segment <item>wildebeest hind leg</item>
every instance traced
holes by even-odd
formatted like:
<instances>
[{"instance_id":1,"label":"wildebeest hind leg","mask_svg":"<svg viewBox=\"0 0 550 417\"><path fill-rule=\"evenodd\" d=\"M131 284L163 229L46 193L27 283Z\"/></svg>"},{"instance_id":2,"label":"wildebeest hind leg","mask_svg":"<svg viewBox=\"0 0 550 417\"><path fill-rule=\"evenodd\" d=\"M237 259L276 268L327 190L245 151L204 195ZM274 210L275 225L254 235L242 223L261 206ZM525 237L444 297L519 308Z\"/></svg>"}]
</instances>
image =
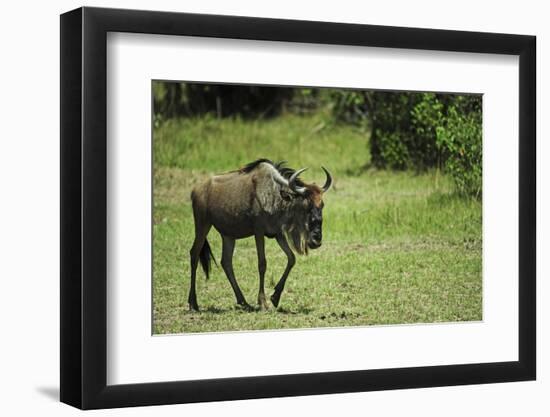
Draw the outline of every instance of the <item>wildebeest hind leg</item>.
<instances>
[{"instance_id":1,"label":"wildebeest hind leg","mask_svg":"<svg viewBox=\"0 0 550 417\"><path fill-rule=\"evenodd\" d=\"M232 261L235 245L235 239L224 235L222 235L222 240L223 244L221 265L230 283L235 294L237 304L247 310L252 310L252 307L247 303L243 294L235 278L233 268Z\"/></svg>"},{"instance_id":2,"label":"wildebeest hind leg","mask_svg":"<svg viewBox=\"0 0 550 417\"><path fill-rule=\"evenodd\" d=\"M190 289L188 299L189 310L199 311L199 307L197 302L196 289L196 272L202 247L205 243L206 237L211 227L210 224L199 222L195 217L195 237L194 242L190 251L191 276Z\"/></svg>"},{"instance_id":3,"label":"wildebeest hind leg","mask_svg":"<svg viewBox=\"0 0 550 417\"><path fill-rule=\"evenodd\" d=\"M277 242L281 248L287 256L287 265L283 274L281 278L275 287L275 291L271 297L271 300L274 306L277 307L288 276L295 263L295 256L288 244L287 240L283 234L276 236Z\"/></svg>"},{"instance_id":4,"label":"wildebeest hind leg","mask_svg":"<svg viewBox=\"0 0 550 417\"><path fill-rule=\"evenodd\" d=\"M256 245L258 260L259 282L258 304L261 310L267 310L268 306L264 290L264 282L267 265L265 254L265 239L263 234L256 234L255 237Z\"/></svg>"}]
</instances>

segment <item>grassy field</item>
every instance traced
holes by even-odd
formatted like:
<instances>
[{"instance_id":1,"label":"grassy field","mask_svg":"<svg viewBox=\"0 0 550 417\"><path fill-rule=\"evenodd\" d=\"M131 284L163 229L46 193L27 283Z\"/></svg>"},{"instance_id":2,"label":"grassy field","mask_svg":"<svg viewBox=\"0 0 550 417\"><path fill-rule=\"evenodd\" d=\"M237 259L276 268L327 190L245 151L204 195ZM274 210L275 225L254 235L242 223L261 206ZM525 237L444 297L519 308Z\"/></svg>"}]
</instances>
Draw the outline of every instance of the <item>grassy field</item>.
<instances>
[{"instance_id":1,"label":"grassy field","mask_svg":"<svg viewBox=\"0 0 550 417\"><path fill-rule=\"evenodd\" d=\"M154 261L153 282L154 334L291 328L482 320L482 241L481 202L455 196L450 180L436 171L421 174L364 169L369 160L366 134L351 127L326 123L322 115L304 116L288 115L267 121L218 120L209 117L164 122L154 130ZM193 186L212 174L234 169L260 157L288 160L290 167L311 167L303 177L306 181L325 182L320 165L328 166L335 179L334 187L325 197L323 232L323 246L306 257L298 256L296 265L290 275L278 309L272 308L268 311L245 312L236 308L233 292L221 268L215 268L208 282L199 269L197 284L197 294L201 312L193 314L186 309L189 286L189 252L193 239L193 222L189 195ZM255 305L258 288L257 262L254 238L237 241L234 263L236 277L249 303ZM266 291L268 298L286 266L286 258L273 239L266 241L267 262ZM208 238L218 262L221 256L221 238L213 228Z\"/></svg>"}]
</instances>

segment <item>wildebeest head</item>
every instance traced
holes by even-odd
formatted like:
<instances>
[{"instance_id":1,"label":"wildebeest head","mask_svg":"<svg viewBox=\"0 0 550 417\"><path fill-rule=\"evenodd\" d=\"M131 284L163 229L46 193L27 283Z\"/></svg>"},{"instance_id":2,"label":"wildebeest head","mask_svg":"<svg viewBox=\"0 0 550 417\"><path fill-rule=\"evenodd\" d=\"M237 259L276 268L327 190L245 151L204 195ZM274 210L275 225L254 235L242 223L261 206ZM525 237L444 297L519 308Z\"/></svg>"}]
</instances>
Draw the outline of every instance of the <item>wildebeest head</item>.
<instances>
[{"instance_id":1,"label":"wildebeest head","mask_svg":"<svg viewBox=\"0 0 550 417\"><path fill-rule=\"evenodd\" d=\"M290 219L286 231L295 249L300 253L307 253L307 249L316 249L320 247L322 243L322 230L323 216L322 214L324 205L323 196L330 188L332 184L332 176L326 168L322 167L326 177L325 184L321 187L313 183L307 184L299 179L299 175L308 168L304 168L296 171L285 168L280 169L282 176L288 178L287 185L293 194L283 196L286 200L291 202Z\"/></svg>"}]
</instances>

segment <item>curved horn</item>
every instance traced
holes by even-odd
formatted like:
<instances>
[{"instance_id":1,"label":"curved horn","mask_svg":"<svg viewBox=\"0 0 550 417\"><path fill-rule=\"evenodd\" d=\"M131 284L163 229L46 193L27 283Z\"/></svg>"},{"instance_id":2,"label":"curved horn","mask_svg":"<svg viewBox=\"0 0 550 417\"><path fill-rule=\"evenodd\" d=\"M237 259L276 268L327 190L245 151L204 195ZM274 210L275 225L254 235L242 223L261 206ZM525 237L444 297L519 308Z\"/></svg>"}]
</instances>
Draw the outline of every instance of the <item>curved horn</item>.
<instances>
[{"instance_id":1,"label":"curved horn","mask_svg":"<svg viewBox=\"0 0 550 417\"><path fill-rule=\"evenodd\" d=\"M326 175L326 181L322 188L323 190L323 192L327 192L330 188L332 185L333 180L331 175L329 171L324 167L322 165L321 169L322 168Z\"/></svg>"},{"instance_id":2,"label":"curved horn","mask_svg":"<svg viewBox=\"0 0 550 417\"><path fill-rule=\"evenodd\" d=\"M309 168L302 168L302 169L295 171L289 179L288 181L288 185L291 190L296 193L301 195L305 193L306 189L305 187L301 187L296 185L295 182L299 175L303 172Z\"/></svg>"}]
</instances>

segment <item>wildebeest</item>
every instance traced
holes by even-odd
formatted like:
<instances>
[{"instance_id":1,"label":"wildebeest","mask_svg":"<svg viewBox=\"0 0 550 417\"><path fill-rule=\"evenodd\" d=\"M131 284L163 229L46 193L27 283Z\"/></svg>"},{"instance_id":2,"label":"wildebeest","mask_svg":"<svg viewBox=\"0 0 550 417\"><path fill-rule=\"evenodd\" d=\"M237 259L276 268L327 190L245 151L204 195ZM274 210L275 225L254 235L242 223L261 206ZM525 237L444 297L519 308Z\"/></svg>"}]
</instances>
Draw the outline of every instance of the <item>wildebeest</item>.
<instances>
[{"instance_id":1,"label":"wildebeest","mask_svg":"<svg viewBox=\"0 0 550 417\"><path fill-rule=\"evenodd\" d=\"M194 188L191 194L195 228L195 239L190 251L191 267L191 280L188 301L190 310L198 310L196 291L196 272L199 260L208 279L212 254L207 236L212 226L222 235L222 255L221 264L235 294L237 304L246 309L251 309L240 289L235 278L232 261L236 240L254 236L258 256L259 284L258 303L261 309L268 309L264 289L264 277L266 270L266 262L264 244L265 236L275 239L287 257L287 264L284 273L275 287L271 300L274 306L277 307L288 276L295 263L295 256L287 240L289 240L296 253L307 254L308 249L320 248L322 241L322 226L323 194L328 191L332 183L332 177L328 170L322 167L326 175L326 181L323 187L303 182L298 176L308 168L294 170L284 166L285 161L274 163L267 159L258 159L237 170L214 176Z\"/></svg>"}]
</instances>

